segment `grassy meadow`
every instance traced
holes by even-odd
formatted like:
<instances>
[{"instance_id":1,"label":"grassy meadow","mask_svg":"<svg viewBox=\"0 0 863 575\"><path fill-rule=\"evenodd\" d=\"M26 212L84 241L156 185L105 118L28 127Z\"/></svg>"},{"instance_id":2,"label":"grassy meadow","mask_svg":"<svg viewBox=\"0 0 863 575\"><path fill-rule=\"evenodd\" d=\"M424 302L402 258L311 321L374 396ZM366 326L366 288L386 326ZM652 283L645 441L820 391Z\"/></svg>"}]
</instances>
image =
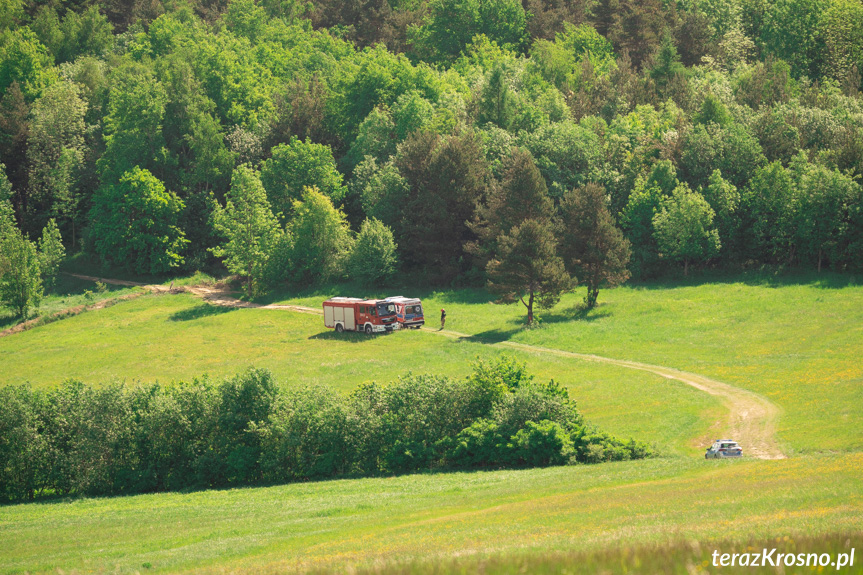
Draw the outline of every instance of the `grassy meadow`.
<instances>
[{"instance_id":1,"label":"grassy meadow","mask_svg":"<svg viewBox=\"0 0 863 575\"><path fill-rule=\"evenodd\" d=\"M447 329L470 335L473 341L489 342L510 341L661 365L704 375L763 395L784 409L778 434L785 448L792 451L853 450L863 449L863 419L858 412L863 400L863 286L857 285L851 277L827 274L783 277L755 274L735 280L724 279L625 286L600 292L598 307L586 313L581 306L583 290L565 296L553 310L540 311L541 329L523 329L525 312L522 304L494 305L492 297L482 291L434 292L422 294L432 325L438 320L440 307L447 309ZM322 293L299 297L278 298L279 303L320 304Z\"/></svg>"},{"instance_id":2,"label":"grassy meadow","mask_svg":"<svg viewBox=\"0 0 863 575\"><path fill-rule=\"evenodd\" d=\"M718 540L741 543L754 539L863 532L863 475L863 454L805 456L775 461L706 461L696 458L663 458L628 462L528 470L420 475L286 485L267 488L163 494L0 507L0 536L4 542L0 571L12 573L57 571L165 572L170 571L278 573L319 569L345 572L348 566L364 567L423 559L430 562L456 556L479 557L588 551L651 544Z\"/></svg>"},{"instance_id":3,"label":"grassy meadow","mask_svg":"<svg viewBox=\"0 0 863 575\"><path fill-rule=\"evenodd\" d=\"M588 418L604 430L657 444L663 455L649 460L528 470L426 474L217 491L49 501L0 507L0 572L95 571L129 572L226 571L257 573L360 570L375 573L512 572L518 564L527 572L577 572L576 563L596 567L579 572L655 572L656 557L673 557L669 572L715 571L697 560L718 545L799 541L799 552L824 548L836 552L863 532L863 421L858 412L863 400L863 287L828 275L782 279L765 276L663 285L636 285L600 292L600 307L586 314L580 306L582 293L567 295L554 310L541 312L541 328L524 330L522 306L498 306L481 290L421 293L432 326L442 306L448 311L447 328L466 335L455 339L420 330L373 337L356 334L337 335L323 327L321 316L277 310L215 308L188 294L148 295L0 339L0 384L24 383L49 389L70 376L91 383L120 380L164 383L199 376L228 377L250 365L271 369L282 385L331 385L346 392L367 380L387 381L409 371L465 376L474 360L507 353L527 362L532 374L565 384ZM782 408L778 433L788 460L706 461L699 457L707 440L722 434L723 407L716 399L681 383L640 371L493 345L503 340L656 364L694 372L763 394ZM322 298L341 294L323 292L271 297L269 301L319 307Z\"/></svg>"},{"instance_id":4,"label":"grassy meadow","mask_svg":"<svg viewBox=\"0 0 863 575\"><path fill-rule=\"evenodd\" d=\"M66 275L61 274L57 276L55 285L51 287L43 297L40 306L37 310L32 310L29 319L47 318L56 313L80 306L86 306L138 292L138 288L106 284L103 290L99 290L92 281L83 280ZM8 307L0 306L0 331L13 327L21 321L14 311Z\"/></svg>"},{"instance_id":5,"label":"grassy meadow","mask_svg":"<svg viewBox=\"0 0 863 575\"><path fill-rule=\"evenodd\" d=\"M167 383L208 374L214 377L229 376L248 366L269 368L283 385L326 384L347 391L368 380L387 381L409 372L466 376L478 357L489 359L505 352L526 361L531 372L541 379L553 379L567 386L589 419L598 426L626 438L639 437L663 447L663 451L695 452L700 449L699 432L721 418L721 407L714 397L698 392L681 383L650 374L612 366L492 348L484 343L450 339L414 330L370 338L362 334L336 334L324 327L320 316L276 310L213 307L188 294L171 295L148 295L96 312L90 312L0 340L0 363L10 367L0 378L4 384L28 383L41 387L53 387L70 377L94 384L116 380Z\"/></svg>"}]
</instances>

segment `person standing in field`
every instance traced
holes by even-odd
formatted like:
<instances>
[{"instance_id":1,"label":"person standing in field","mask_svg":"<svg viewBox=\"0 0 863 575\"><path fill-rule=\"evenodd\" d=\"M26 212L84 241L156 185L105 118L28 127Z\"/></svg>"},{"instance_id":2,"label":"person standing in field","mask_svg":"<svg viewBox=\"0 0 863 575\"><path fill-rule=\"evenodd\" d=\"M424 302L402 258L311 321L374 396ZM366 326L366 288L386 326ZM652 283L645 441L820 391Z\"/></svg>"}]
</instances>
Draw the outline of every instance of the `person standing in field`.
<instances>
[{"instance_id":1,"label":"person standing in field","mask_svg":"<svg viewBox=\"0 0 863 575\"><path fill-rule=\"evenodd\" d=\"M439 329L443 330L445 326L446 317L446 313L445 309L441 309L441 328Z\"/></svg>"}]
</instances>

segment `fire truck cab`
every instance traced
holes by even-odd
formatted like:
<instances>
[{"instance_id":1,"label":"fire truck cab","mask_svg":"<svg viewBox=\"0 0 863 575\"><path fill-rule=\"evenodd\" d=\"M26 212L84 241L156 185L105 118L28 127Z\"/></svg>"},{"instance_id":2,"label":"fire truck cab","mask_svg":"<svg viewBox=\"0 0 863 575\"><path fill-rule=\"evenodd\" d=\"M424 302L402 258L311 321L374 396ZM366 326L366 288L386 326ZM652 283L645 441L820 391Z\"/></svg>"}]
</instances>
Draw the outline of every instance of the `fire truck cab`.
<instances>
[{"instance_id":1,"label":"fire truck cab","mask_svg":"<svg viewBox=\"0 0 863 575\"><path fill-rule=\"evenodd\" d=\"M364 332L368 334L392 331L399 328L396 313L395 304L381 300L363 300L359 298L335 297L323 302L324 322L326 327L333 328L338 332L342 332L346 330Z\"/></svg>"},{"instance_id":2,"label":"fire truck cab","mask_svg":"<svg viewBox=\"0 0 863 575\"><path fill-rule=\"evenodd\" d=\"M385 299L384 301L392 303L396 306L396 314L397 320L402 328L414 328L418 329L424 325L424 319L422 303L420 299L414 298L408 298L401 296L393 296Z\"/></svg>"}]
</instances>

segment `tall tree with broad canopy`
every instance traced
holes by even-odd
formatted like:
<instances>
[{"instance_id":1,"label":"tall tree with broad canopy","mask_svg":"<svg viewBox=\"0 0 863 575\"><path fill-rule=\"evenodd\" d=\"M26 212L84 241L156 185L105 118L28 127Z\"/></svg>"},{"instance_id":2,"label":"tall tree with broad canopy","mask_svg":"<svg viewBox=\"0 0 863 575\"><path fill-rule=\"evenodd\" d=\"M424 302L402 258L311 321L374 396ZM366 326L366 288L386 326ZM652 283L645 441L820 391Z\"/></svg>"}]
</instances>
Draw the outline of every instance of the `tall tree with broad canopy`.
<instances>
[{"instance_id":1,"label":"tall tree with broad canopy","mask_svg":"<svg viewBox=\"0 0 863 575\"><path fill-rule=\"evenodd\" d=\"M849 226L849 207L860 198L859 184L845 174L817 165L807 165L797 187L794 199L794 238L801 260L808 259L817 261L817 270L821 271L823 262L828 260L833 264L841 259L840 246L843 229Z\"/></svg>"},{"instance_id":2,"label":"tall tree with broad canopy","mask_svg":"<svg viewBox=\"0 0 863 575\"><path fill-rule=\"evenodd\" d=\"M483 34L503 48L515 51L522 51L527 41L526 31L527 23L527 16L521 2L516 0L432 0L429 4L428 13L423 25L409 29L409 39L417 53L430 60L445 63L449 63L456 59L475 36Z\"/></svg>"},{"instance_id":3,"label":"tall tree with broad canopy","mask_svg":"<svg viewBox=\"0 0 863 575\"><path fill-rule=\"evenodd\" d=\"M184 232L178 227L179 218L184 208L184 203L175 193L166 190L163 184L149 171L136 166L122 175L117 184L101 188L93 198L93 206L90 212L91 227L89 232L93 248L105 264L121 265L138 273L161 274L184 263L182 253L187 243Z\"/></svg>"},{"instance_id":4,"label":"tall tree with broad canopy","mask_svg":"<svg viewBox=\"0 0 863 575\"><path fill-rule=\"evenodd\" d=\"M67 221L71 229L73 248L75 244L79 200L76 183L85 155L85 116L88 104L80 97L78 87L73 82L57 82L46 89L42 96L32 106L28 156L30 167L30 183L32 196L31 211L40 211L37 218L43 221L48 217L60 217Z\"/></svg>"},{"instance_id":5,"label":"tall tree with broad canopy","mask_svg":"<svg viewBox=\"0 0 863 575\"><path fill-rule=\"evenodd\" d=\"M262 163L261 170L261 180L275 212L280 213L287 219L292 212L293 202L300 200L305 187L313 187L329 198L332 203L337 205L344 199L347 190L342 181L342 175L338 172L330 147L292 137L288 144L281 144L273 149L271 158Z\"/></svg>"},{"instance_id":6,"label":"tall tree with broad canopy","mask_svg":"<svg viewBox=\"0 0 863 575\"><path fill-rule=\"evenodd\" d=\"M554 209L554 205L548 193L545 181L530 152L522 148L514 147L503 161L501 182L492 186L484 202L479 205L475 218L470 227L477 234L478 242L471 244L470 251L484 264L497 254L499 238L527 219L549 220Z\"/></svg>"},{"instance_id":7,"label":"tall tree with broad canopy","mask_svg":"<svg viewBox=\"0 0 863 575\"><path fill-rule=\"evenodd\" d=\"M474 252L489 259L486 268L489 280L489 289L500 296L500 301L506 303L520 301L526 306L528 326L534 322L534 303L543 309L551 308L572 283L562 260L557 254L557 244L554 234L554 205L548 194L545 182L530 153L524 149L514 148L506 160L501 184L492 188L485 205L480 208L473 227L481 241Z\"/></svg>"},{"instance_id":8,"label":"tall tree with broad canopy","mask_svg":"<svg viewBox=\"0 0 863 575\"><path fill-rule=\"evenodd\" d=\"M274 249L281 238L283 233L267 199L266 193L257 172L245 163L234 170L225 208L217 207L213 216L216 229L225 239L224 243L210 250L215 256L225 258L224 262L229 271L242 275L245 279L245 292L248 297L254 297L260 290L263 277Z\"/></svg>"},{"instance_id":9,"label":"tall tree with broad canopy","mask_svg":"<svg viewBox=\"0 0 863 575\"><path fill-rule=\"evenodd\" d=\"M297 283L306 283L320 280L341 279L344 275L346 260L352 248L352 240L345 214L334 206L330 199L315 188L306 188L303 191L301 199L294 201L292 210L294 215L288 226L288 231L291 237L292 245L290 252L290 278Z\"/></svg>"},{"instance_id":10,"label":"tall tree with broad canopy","mask_svg":"<svg viewBox=\"0 0 863 575\"><path fill-rule=\"evenodd\" d=\"M630 243L616 226L609 210L605 189L600 185L591 183L566 193L561 204L560 252L569 273L588 286L585 303L589 309L596 305L600 287L614 287L626 281L630 275L627 267L631 254Z\"/></svg>"},{"instance_id":11,"label":"tall tree with broad canopy","mask_svg":"<svg viewBox=\"0 0 863 575\"><path fill-rule=\"evenodd\" d=\"M377 285L382 286L396 274L398 262L397 249L392 232L386 225L377 219L372 218L364 221L354 243L348 259L348 271L351 278L357 280L366 285Z\"/></svg>"},{"instance_id":12,"label":"tall tree with broad canopy","mask_svg":"<svg viewBox=\"0 0 863 575\"><path fill-rule=\"evenodd\" d=\"M671 197L664 198L661 203L661 210L653 218L654 231L661 256L684 263L684 275L688 275L689 263L696 261L703 261L717 254L721 246L719 235L713 225L714 211L700 194L691 190L686 184L680 184L672 193Z\"/></svg>"},{"instance_id":13,"label":"tall tree with broad canopy","mask_svg":"<svg viewBox=\"0 0 863 575\"><path fill-rule=\"evenodd\" d=\"M465 245L476 238L466 223L473 219L477 203L484 195L488 186L490 171L479 139L474 132L466 130L444 137L428 132L416 132L400 146L395 163L409 188L405 198L399 205L400 212L394 230L396 240L403 250L405 263L435 274L440 282L450 281L460 273L466 271Z\"/></svg>"},{"instance_id":14,"label":"tall tree with broad canopy","mask_svg":"<svg viewBox=\"0 0 863 575\"><path fill-rule=\"evenodd\" d=\"M559 301L561 294L570 289L572 282L564 267L562 259L557 255L557 243L551 222L527 219L498 239L499 248L497 257L491 260L486 268L489 278L489 290L499 295L502 303L512 303L520 300L527 310L527 322L530 327L534 321L534 304L543 309L549 309Z\"/></svg>"}]
</instances>

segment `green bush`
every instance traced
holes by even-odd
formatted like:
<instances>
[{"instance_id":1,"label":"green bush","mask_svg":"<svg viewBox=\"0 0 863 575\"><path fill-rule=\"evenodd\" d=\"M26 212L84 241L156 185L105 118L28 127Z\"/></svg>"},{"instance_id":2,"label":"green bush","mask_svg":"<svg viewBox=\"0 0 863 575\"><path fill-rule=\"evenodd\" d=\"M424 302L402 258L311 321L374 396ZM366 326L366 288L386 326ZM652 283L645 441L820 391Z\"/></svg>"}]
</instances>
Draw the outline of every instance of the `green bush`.
<instances>
[{"instance_id":1,"label":"green bush","mask_svg":"<svg viewBox=\"0 0 863 575\"><path fill-rule=\"evenodd\" d=\"M252 369L219 383L203 378L186 383L128 387L116 383L96 388L69 380L52 392L35 391L25 386L0 387L0 501L17 501L48 493L102 495L298 481L336 477L402 473L432 469L555 465L646 457L650 453L645 445L631 440L628 444L583 425L582 418L564 390L554 383L536 384L521 365L505 357L493 364L478 363L471 377L460 380L430 375L409 375L386 385L367 383L345 396L328 387L279 388L269 371Z\"/></svg>"},{"instance_id":2,"label":"green bush","mask_svg":"<svg viewBox=\"0 0 863 575\"><path fill-rule=\"evenodd\" d=\"M391 230L379 220L372 218L364 221L348 258L348 272L350 277L365 285L373 285L384 286L395 274L398 266L397 247Z\"/></svg>"}]
</instances>

